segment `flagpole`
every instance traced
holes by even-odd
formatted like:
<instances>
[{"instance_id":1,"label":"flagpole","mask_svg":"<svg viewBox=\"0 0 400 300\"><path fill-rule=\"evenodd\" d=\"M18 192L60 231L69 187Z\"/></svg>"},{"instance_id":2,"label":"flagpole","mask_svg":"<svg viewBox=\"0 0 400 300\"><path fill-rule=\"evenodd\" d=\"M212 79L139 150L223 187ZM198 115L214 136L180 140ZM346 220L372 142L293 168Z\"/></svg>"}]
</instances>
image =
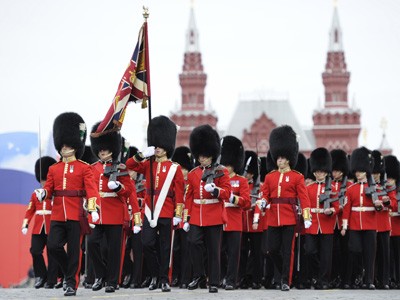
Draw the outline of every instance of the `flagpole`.
<instances>
[{"instance_id":1,"label":"flagpole","mask_svg":"<svg viewBox=\"0 0 400 300\"><path fill-rule=\"evenodd\" d=\"M150 200L151 208L150 206L151 214L151 222L154 218L154 186L153 169L153 165L154 157L152 156L149 158L150 162L149 166L150 168ZM149 11L147 7L143 6L143 13L145 30L144 35L145 40L144 43L146 53L148 54L148 43L147 20L149 16ZM151 110L151 100L148 96L147 100L143 99L142 101L146 101L148 103L148 117L149 127L151 122L152 117ZM149 68L148 55L145 55L146 70L147 74L147 78L149 78ZM150 90L150 82L147 82L148 86L148 90ZM152 140L149 136L147 140ZM148 132L148 135L151 135L151 132Z\"/></svg>"}]
</instances>

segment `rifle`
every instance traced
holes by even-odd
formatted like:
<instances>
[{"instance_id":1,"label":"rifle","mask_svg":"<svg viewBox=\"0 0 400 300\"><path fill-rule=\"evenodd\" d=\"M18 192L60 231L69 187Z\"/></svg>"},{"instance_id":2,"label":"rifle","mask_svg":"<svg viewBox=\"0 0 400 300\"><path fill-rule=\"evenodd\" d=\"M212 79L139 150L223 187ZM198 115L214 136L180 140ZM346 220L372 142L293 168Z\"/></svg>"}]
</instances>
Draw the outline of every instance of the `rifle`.
<instances>
[{"instance_id":1,"label":"rifle","mask_svg":"<svg viewBox=\"0 0 400 300\"><path fill-rule=\"evenodd\" d=\"M145 189L145 185L144 187L142 180L143 182L144 175L142 174L137 174L136 183L135 182L136 191L137 193L141 192Z\"/></svg>"},{"instance_id":2,"label":"rifle","mask_svg":"<svg viewBox=\"0 0 400 300\"><path fill-rule=\"evenodd\" d=\"M365 194L370 197L371 197L372 201L374 204L375 205L376 201L380 200L379 199L378 194L376 190L376 183L372 175L368 173L367 177L368 187L365 188ZM375 206L376 211L380 211L382 210L382 206Z\"/></svg>"},{"instance_id":3,"label":"rifle","mask_svg":"<svg viewBox=\"0 0 400 300\"><path fill-rule=\"evenodd\" d=\"M319 195L319 203L324 205L324 209L329 209L331 203L339 200L339 198L330 198L331 192L331 184L332 180L330 175L329 173L326 177L325 182L325 189L324 193Z\"/></svg>"},{"instance_id":4,"label":"rifle","mask_svg":"<svg viewBox=\"0 0 400 300\"><path fill-rule=\"evenodd\" d=\"M347 176L344 176L338 195L339 205L342 207L344 207L345 195L347 187L347 183L348 179Z\"/></svg>"},{"instance_id":5,"label":"rifle","mask_svg":"<svg viewBox=\"0 0 400 300\"><path fill-rule=\"evenodd\" d=\"M109 177L109 181L117 181L117 177L119 176L123 176L129 174L126 170L125 172L120 172L118 171L122 169L120 163L121 153L120 153L117 161L113 160L111 165L107 165L105 168L104 172L104 176Z\"/></svg>"}]
</instances>

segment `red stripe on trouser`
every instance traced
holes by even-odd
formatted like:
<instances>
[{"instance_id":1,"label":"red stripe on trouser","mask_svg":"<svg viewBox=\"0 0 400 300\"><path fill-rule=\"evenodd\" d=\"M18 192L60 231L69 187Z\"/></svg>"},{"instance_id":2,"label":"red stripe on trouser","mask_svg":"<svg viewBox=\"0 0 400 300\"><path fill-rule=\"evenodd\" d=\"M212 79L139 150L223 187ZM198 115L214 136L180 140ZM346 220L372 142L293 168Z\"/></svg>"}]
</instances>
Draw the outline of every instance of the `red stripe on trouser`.
<instances>
[{"instance_id":1,"label":"red stripe on trouser","mask_svg":"<svg viewBox=\"0 0 400 300\"><path fill-rule=\"evenodd\" d=\"M75 284L75 289L79 289L78 288L80 281L80 274L82 258L82 249L83 248L79 247L79 258L77 271L75 275L76 285ZM81 234L80 237L79 245L82 245L83 237L84 235Z\"/></svg>"},{"instance_id":2,"label":"red stripe on trouser","mask_svg":"<svg viewBox=\"0 0 400 300\"><path fill-rule=\"evenodd\" d=\"M290 263L289 276L288 280L289 282L289 286L291 285L292 281L293 270L294 260L295 255L294 254L295 242L296 234L294 234L292 241L291 252Z\"/></svg>"},{"instance_id":3,"label":"red stripe on trouser","mask_svg":"<svg viewBox=\"0 0 400 300\"><path fill-rule=\"evenodd\" d=\"M124 229L123 230L121 242L121 255L120 266L119 275L118 284L121 284L122 282L122 273L124 261L125 252L126 244L127 235Z\"/></svg>"}]
</instances>

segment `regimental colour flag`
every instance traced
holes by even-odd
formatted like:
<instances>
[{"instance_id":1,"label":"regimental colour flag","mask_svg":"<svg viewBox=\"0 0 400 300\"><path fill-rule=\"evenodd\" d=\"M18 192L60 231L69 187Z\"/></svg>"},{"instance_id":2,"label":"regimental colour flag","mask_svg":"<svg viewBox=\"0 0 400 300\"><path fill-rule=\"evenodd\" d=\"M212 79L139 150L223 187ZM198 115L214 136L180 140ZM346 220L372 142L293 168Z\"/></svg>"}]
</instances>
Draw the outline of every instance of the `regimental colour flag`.
<instances>
[{"instance_id":1,"label":"regimental colour flag","mask_svg":"<svg viewBox=\"0 0 400 300\"><path fill-rule=\"evenodd\" d=\"M150 91L150 78L149 55L147 25L147 21L145 21L142 26L139 32L138 41L128 66L119 84L118 89L111 105L105 117L98 127L97 131L91 134L95 137L110 131L120 130L122 126L125 115L126 108L129 102L141 103L143 108L147 108L147 101L150 101L151 92Z\"/></svg>"}]
</instances>

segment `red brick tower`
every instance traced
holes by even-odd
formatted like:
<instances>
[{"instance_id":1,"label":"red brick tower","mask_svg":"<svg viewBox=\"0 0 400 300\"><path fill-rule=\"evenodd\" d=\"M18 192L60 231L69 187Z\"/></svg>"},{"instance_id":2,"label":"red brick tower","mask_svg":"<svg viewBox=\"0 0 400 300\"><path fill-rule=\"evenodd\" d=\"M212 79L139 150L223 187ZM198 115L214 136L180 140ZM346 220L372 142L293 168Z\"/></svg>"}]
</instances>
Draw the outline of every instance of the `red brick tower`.
<instances>
[{"instance_id":1,"label":"red brick tower","mask_svg":"<svg viewBox=\"0 0 400 300\"><path fill-rule=\"evenodd\" d=\"M348 98L348 86L350 78L350 74L347 70L343 48L342 33L339 21L337 8L335 6L329 38L329 45L325 70L322 74L323 84L325 88L325 96L324 107L314 111L313 116L313 123L314 121L313 131L315 139L315 147L327 147L329 150L337 148L343 149L349 153L354 149L358 147L358 137L361 129L360 122L360 110L349 107Z\"/></svg>"},{"instance_id":2,"label":"red brick tower","mask_svg":"<svg viewBox=\"0 0 400 300\"><path fill-rule=\"evenodd\" d=\"M204 92L206 84L207 76L204 72L202 62L201 54L199 48L199 36L195 21L193 8L191 8L190 14L189 25L186 36L186 47L184 57L184 62L181 75L179 75L180 83L182 90L182 102L181 109L172 113L171 118L180 128L177 135L176 146L188 145L191 131L197 126L205 124L210 124L215 130L218 119L216 113L213 111L205 109L204 98Z\"/></svg>"}]
</instances>

